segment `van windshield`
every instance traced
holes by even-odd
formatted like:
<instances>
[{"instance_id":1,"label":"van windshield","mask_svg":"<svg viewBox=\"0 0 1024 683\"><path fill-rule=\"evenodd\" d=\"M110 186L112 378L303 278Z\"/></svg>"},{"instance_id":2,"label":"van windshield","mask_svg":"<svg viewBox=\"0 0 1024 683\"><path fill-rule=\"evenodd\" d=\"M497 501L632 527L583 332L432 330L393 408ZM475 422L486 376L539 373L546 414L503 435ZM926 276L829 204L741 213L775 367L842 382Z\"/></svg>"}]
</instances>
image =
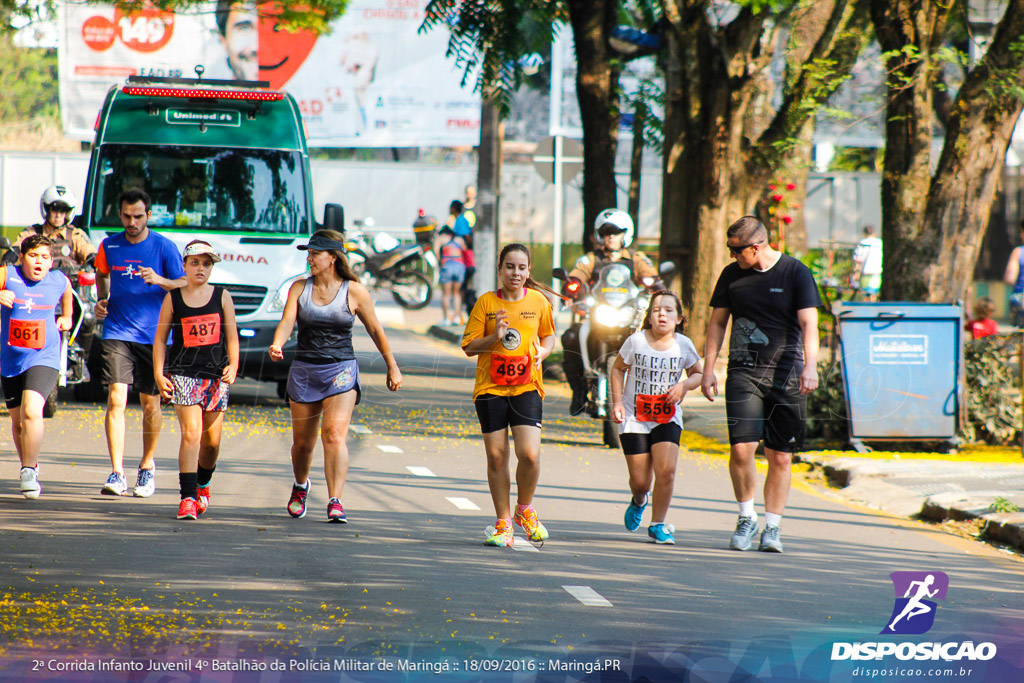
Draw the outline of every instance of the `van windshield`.
<instances>
[{"instance_id":1,"label":"van windshield","mask_svg":"<svg viewBox=\"0 0 1024 683\"><path fill-rule=\"evenodd\" d=\"M99 152L99 173L93 195L91 226L120 228L117 201L122 191L132 188L144 189L152 199L150 226L200 227L207 230L250 231L293 234L307 232L306 182L299 152L259 149L235 149L149 145L103 145Z\"/></svg>"}]
</instances>

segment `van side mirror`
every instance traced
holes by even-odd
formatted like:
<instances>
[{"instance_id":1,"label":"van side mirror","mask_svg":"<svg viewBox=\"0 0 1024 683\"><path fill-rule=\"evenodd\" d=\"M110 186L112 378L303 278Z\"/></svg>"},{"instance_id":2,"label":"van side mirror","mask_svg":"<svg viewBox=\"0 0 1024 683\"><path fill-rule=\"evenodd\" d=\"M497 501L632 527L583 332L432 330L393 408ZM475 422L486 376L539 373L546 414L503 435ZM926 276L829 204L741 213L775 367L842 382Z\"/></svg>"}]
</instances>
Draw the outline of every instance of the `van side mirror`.
<instances>
[{"instance_id":1,"label":"van side mirror","mask_svg":"<svg viewBox=\"0 0 1024 683\"><path fill-rule=\"evenodd\" d=\"M553 268L552 275L555 279L564 281L568 279L568 273L563 267Z\"/></svg>"},{"instance_id":2,"label":"van side mirror","mask_svg":"<svg viewBox=\"0 0 1024 683\"><path fill-rule=\"evenodd\" d=\"M660 264L658 268L658 272L662 279L665 279L671 276L675 271L675 264L670 261L665 261Z\"/></svg>"},{"instance_id":3,"label":"van side mirror","mask_svg":"<svg viewBox=\"0 0 1024 683\"><path fill-rule=\"evenodd\" d=\"M323 228L336 231L340 233L344 233L344 210L341 204L325 203Z\"/></svg>"},{"instance_id":4,"label":"van side mirror","mask_svg":"<svg viewBox=\"0 0 1024 683\"><path fill-rule=\"evenodd\" d=\"M12 246L9 238L5 236L0 236L0 249L8 249Z\"/></svg>"}]
</instances>

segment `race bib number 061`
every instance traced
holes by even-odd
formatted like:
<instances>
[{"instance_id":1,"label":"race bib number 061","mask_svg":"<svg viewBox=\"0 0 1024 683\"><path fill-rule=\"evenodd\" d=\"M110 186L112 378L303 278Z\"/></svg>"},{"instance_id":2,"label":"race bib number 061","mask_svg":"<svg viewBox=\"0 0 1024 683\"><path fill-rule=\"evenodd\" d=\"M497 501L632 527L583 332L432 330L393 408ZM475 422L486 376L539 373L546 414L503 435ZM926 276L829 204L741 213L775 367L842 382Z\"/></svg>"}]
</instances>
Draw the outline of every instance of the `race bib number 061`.
<instances>
[{"instance_id":1,"label":"race bib number 061","mask_svg":"<svg viewBox=\"0 0 1024 683\"><path fill-rule=\"evenodd\" d=\"M17 347L31 349L41 349L45 346L46 333L44 320L20 320L11 318L10 322L9 333L9 345Z\"/></svg>"}]
</instances>

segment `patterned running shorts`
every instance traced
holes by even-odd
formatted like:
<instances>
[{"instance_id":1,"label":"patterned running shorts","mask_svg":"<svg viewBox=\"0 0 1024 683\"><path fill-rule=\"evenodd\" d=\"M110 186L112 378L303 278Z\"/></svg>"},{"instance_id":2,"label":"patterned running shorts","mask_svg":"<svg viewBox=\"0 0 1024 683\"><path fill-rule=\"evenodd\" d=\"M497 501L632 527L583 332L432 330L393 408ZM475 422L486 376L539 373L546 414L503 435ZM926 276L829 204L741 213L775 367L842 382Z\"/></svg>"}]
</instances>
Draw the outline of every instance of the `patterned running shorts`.
<instances>
[{"instance_id":1,"label":"patterned running shorts","mask_svg":"<svg viewBox=\"0 0 1024 683\"><path fill-rule=\"evenodd\" d=\"M174 388L171 403L183 406L200 405L204 412L222 412L226 410L228 404L229 388L228 384L219 379L203 379L174 375L170 375Z\"/></svg>"}]
</instances>

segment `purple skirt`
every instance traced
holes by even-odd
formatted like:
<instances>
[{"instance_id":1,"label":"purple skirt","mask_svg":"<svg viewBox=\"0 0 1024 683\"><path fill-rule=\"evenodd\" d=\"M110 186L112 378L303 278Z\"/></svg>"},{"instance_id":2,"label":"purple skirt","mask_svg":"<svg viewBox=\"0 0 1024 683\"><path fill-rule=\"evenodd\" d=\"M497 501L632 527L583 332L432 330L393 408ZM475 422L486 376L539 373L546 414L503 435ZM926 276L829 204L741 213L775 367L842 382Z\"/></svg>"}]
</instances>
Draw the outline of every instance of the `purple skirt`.
<instances>
[{"instance_id":1,"label":"purple skirt","mask_svg":"<svg viewBox=\"0 0 1024 683\"><path fill-rule=\"evenodd\" d=\"M331 396L353 390L357 391L356 404L360 403L361 389L359 383L359 370L357 361L353 359L325 365L312 364L296 360L291 364L287 385L287 392L289 400L301 403L311 403L321 401Z\"/></svg>"}]
</instances>

